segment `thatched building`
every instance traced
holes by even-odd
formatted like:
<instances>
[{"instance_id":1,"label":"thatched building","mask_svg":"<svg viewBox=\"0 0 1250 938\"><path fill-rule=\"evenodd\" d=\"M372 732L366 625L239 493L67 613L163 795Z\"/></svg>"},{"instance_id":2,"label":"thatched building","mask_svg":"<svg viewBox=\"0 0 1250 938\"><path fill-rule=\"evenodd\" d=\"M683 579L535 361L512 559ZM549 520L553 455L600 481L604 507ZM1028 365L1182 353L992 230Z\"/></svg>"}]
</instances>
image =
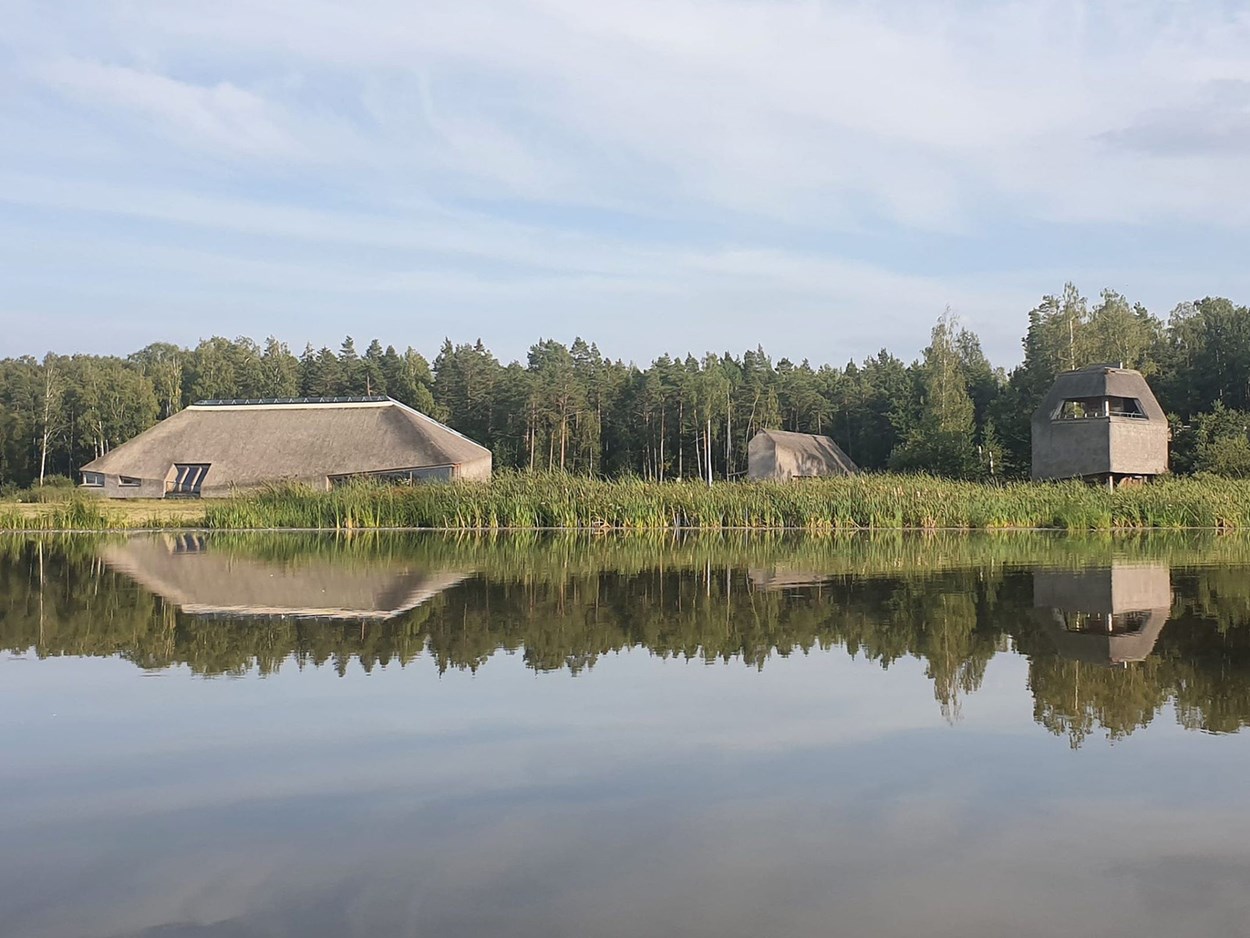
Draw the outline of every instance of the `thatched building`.
<instances>
[{"instance_id":1,"label":"thatched building","mask_svg":"<svg viewBox=\"0 0 1250 938\"><path fill-rule=\"evenodd\" d=\"M258 401L203 401L178 412L82 468L83 488L114 498L212 497L282 481L301 482L321 489L353 478L370 477L405 481L489 479L492 465L491 451L431 418L390 398L288 399Z\"/></svg>"},{"instance_id":2,"label":"thatched building","mask_svg":"<svg viewBox=\"0 0 1250 938\"><path fill-rule=\"evenodd\" d=\"M415 608L463 581L471 571L423 568L399 557L369 558L367 562L316 554L303 558L271 560L218 546L202 533L135 537L102 546L100 556L106 565L134 579L140 586L190 615L217 617L298 618L367 620L389 619Z\"/></svg>"},{"instance_id":3,"label":"thatched building","mask_svg":"<svg viewBox=\"0 0 1250 938\"><path fill-rule=\"evenodd\" d=\"M1166 566L1112 563L1109 567L1071 571L1045 569L1034 572L1034 617L1045 626L1058 654L1071 659L1109 666L1144 660L1151 652L1170 615L1172 600L1170 568Z\"/></svg>"},{"instance_id":4,"label":"thatched building","mask_svg":"<svg viewBox=\"0 0 1250 938\"><path fill-rule=\"evenodd\" d=\"M1166 416L1140 372L1108 365L1096 365L1060 374L1032 419L1032 479L1039 480L1077 478L1114 484L1130 478L1147 478L1167 472L1169 431Z\"/></svg>"},{"instance_id":5,"label":"thatched building","mask_svg":"<svg viewBox=\"0 0 1250 938\"><path fill-rule=\"evenodd\" d=\"M775 430L761 430L748 443L748 478L752 480L770 480L785 481L793 478L854 475L858 472L857 467L832 439L826 436Z\"/></svg>"}]
</instances>

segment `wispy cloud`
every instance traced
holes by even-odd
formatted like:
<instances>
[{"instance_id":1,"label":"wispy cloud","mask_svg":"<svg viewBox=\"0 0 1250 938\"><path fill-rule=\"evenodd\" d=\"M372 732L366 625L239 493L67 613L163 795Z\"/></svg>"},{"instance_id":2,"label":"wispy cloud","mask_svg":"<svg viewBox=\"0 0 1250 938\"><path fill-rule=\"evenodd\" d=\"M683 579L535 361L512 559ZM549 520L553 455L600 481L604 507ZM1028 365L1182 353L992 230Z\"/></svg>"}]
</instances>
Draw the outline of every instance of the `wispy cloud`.
<instances>
[{"instance_id":1,"label":"wispy cloud","mask_svg":"<svg viewBox=\"0 0 1250 938\"><path fill-rule=\"evenodd\" d=\"M751 312L787 326L772 342L801 349L813 315L837 323L849 358L888 344L908 353L921 347L933 316L949 303L990 332L991 352L1012 359L1028 305L1069 273L1165 306L1241 277L1202 250L1204 240L1228 246L1250 219L1250 185L1237 154L1250 133L1249 18L1216 7L1147 2L1128 7L1064 0L987 5L738 0L512 0L337 3L223 0L209 17L192 2L108 2L75 11L18 0L0 50L9 95L0 100L0 195L12 209L0 224L14 239L70 224L82 240L129 247L158 266L152 288L167 303L180 303L174 276L193 257L238 257L277 290L300 269L344 271L343 282L368 284L355 315L387 327L395 318L369 296L433 297L489 339L522 318L536 335L599 310L624 315L624 296L641 305L633 316L683 324L680 333L751 345ZM333 329L329 302L321 312L289 321L266 305L263 332ZM24 273L18 307L53 309L64 282L40 286ZM659 350L622 325L622 354L642 357ZM1175 248L1171 266L1135 257L1138 243ZM586 321L583 332L611 334L617 326ZM885 322L890 332L872 339L867 325Z\"/></svg>"},{"instance_id":2,"label":"wispy cloud","mask_svg":"<svg viewBox=\"0 0 1250 938\"><path fill-rule=\"evenodd\" d=\"M48 84L82 104L103 109L113 108L136 116L146 128L165 133L192 145L217 147L247 155L285 156L294 152L294 141L281 127L271 106L264 98L224 80L210 86L194 85L157 74L120 66L65 59L39 67L37 74Z\"/></svg>"}]
</instances>

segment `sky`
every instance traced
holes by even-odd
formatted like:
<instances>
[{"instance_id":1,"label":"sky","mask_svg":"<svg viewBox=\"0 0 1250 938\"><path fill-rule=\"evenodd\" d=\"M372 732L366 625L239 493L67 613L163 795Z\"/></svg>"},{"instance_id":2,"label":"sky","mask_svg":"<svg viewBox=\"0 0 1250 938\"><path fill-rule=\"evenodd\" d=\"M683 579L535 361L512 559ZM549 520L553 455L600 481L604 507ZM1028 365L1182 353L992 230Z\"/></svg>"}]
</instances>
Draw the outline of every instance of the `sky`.
<instances>
[{"instance_id":1,"label":"sky","mask_svg":"<svg viewBox=\"0 0 1250 938\"><path fill-rule=\"evenodd\" d=\"M810 0L370 0L334 4L315 0L100 0L92 3L0 0L0 357L51 351L125 354L156 340L190 344L215 334L337 347L346 334L434 354L442 340L483 341L507 362L541 338L594 340L606 355L645 364L659 354L765 348L772 356L840 364L888 349L911 360L947 306L978 334L993 362L1016 364L1029 309L1071 279L1092 299L1109 287L1165 317L1176 304L1210 294L1249 299L1250 5L1210 0L841 3Z\"/></svg>"}]
</instances>

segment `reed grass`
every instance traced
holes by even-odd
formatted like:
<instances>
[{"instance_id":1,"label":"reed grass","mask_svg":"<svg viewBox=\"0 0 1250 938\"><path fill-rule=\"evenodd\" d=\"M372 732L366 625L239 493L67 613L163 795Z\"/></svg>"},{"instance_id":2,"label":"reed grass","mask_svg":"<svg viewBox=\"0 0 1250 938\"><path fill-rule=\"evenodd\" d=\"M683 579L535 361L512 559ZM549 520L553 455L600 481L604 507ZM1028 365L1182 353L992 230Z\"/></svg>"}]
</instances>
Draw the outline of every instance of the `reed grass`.
<instances>
[{"instance_id":1,"label":"reed grass","mask_svg":"<svg viewBox=\"0 0 1250 938\"><path fill-rule=\"evenodd\" d=\"M189 511L186 502L174 507L159 501L136 503L124 501L111 502L82 492L72 492L68 497L34 503L0 504L0 531L68 532L178 528L203 525L203 505L197 504Z\"/></svg>"},{"instance_id":2,"label":"reed grass","mask_svg":"<svg viewBox=\"0 0 1250 938\"><path fill-rule=\"evenodd\" d=\"M636 479L606 480L551 473L504 472L490 482L397 486L361 483L323 491L287 484L225 499L181 504L166 511L158 501L134 510L126 502L111 503L83 493L39 505L0 504L0 530L93 530L203 526L218 529L298 528L346 531L383 528L423 528L456 530L573 529L653 531L764 529L827 532L866 530L994 530L1015 528L1102 531L1122 529L1250 529L1250 481L1205 477L1173 478L1114 491L1077 482L992 485L919 476L885 474L785 483L718 482L710 486L695 481L654 483Z\"/></svg>"},{"instance_id":3,"label":"reed grass","mask_svg":"<svg viewBox=\"0 0 1250 938\"><path fill-rule=\"evenodd\" d=\"M320 529L423 528L473 530L558 528L636 531L672 530L785 529L820 531L935 529L988 530L1022 528L1097 531L1119 529L1250 528L1250 481L1213 478L1177 478L1113 491L1079 482L991 485L921 476L875 475L785 483L719 482L711 486L693 481L656 483L633 479L612 481L559 474L499 473L492 482L405 487L359 483L325 491L298 486L280 486L205 505L204 524L211 528L301 528Z\"/></svg>"}]
</instances>

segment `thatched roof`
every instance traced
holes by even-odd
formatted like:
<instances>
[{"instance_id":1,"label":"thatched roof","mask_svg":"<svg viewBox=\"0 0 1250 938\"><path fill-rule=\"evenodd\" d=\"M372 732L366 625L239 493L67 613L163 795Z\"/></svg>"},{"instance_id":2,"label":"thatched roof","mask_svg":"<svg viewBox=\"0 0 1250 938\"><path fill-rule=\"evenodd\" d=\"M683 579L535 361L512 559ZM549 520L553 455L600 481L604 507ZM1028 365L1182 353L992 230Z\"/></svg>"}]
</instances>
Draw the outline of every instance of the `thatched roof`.
<instances>
[{"instance_id":1,"label":"thatched roof","mask_svg":"<svg viewBox=\"0 0 1250 938\"><path fill-rule=\"evenodd\" d=\"M83 467L87 471L164 481L175 463L212 464L206 484L214 487L254 485L280 479L311 479L408 468L489 464L491 451L424 414L386 397L345 401L199 402L164 420L133 439Z\"/></svg>"},{"instance_id":2,"label":"thatched roof","mask_svg":"<svg viewBox=\"0 0 1250 938\"><path fill-rule=\"evenodd\" d=\"M1059 374L1046 397L1034 413L1033 422L1045 422L1054 418L1065 401L1107 398L1126 398L1140 401L1144 415L1148 420L1166 422L1166 417L1143 375L1139 371L1103 364L1099 364Z\"/></svg>"},{"instance_id":3,"label":"thatched roof","mask_svg":"<svg viewBox=\"0 0 1250 938\"><path fill-rule=\"evenodd\" d=\"M858 473L858 467L840 448L833 439L827 436L779 430L760 430L753 439L752 444L757 446L761 443L768 443L779 453L784 451L795 456L799 464L823 465L831 470L851 474Z\"/></svg>"},{"instance_id":4,"label":"thatched roof","mask_svg":"<svg viewBox=\"0 0 1250 938\"><path fill-rule=\"evenodd\" d=\"M748 579L754 589L761 591L780 591L805 588L827 584L833 579L833 574L816 572L807 570L797 570L782 566L775 566L767 568L749 568Z\"/></svg>"},{"instance_id":5,"label":"thatched roof","mask_svg":"<svg viewBox=\"0 0 1250 938\"><path fill-rule=\"evenodd\" d=\"M387 619L409 610L463 581L470 571L425 569L405 560L371 558L366 564L316 556L290 561L266 560L215 547L210 540L190 551L184 550L183 536L137 536L102 548L99 556L109 566L137 581L144 588L193 615L361 619Z\"/></svg>"}]
</instances>

